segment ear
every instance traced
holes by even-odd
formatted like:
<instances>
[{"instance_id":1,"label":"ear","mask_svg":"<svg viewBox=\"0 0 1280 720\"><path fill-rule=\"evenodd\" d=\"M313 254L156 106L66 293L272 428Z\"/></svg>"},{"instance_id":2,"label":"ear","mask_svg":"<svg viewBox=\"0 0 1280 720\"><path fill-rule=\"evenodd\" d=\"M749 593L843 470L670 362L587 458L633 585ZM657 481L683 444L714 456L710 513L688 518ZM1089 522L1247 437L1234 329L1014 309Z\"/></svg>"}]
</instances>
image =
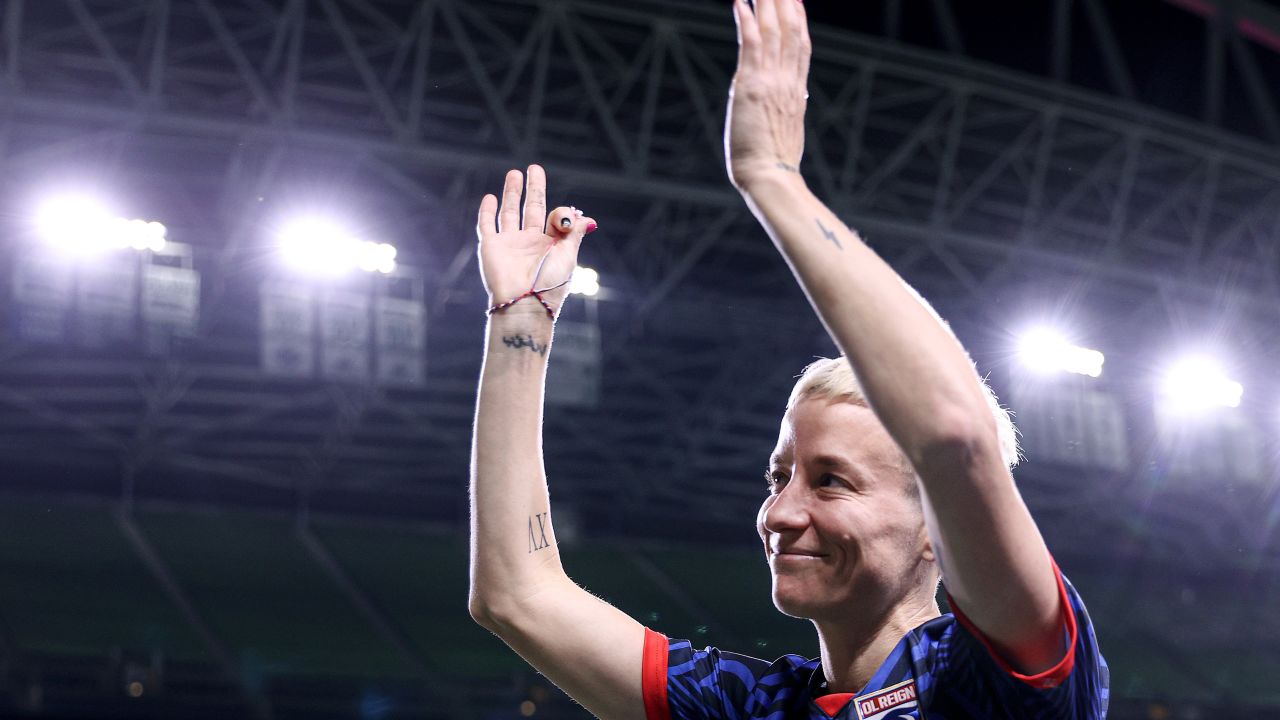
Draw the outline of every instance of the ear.
<instances>
[{"instance_id":1,"label":"ear","mask_svg":"<svg viewBox=\"0 0 1280 720\"><path fill-rule=\"evenodd\" d=\"M921 556L926 560L937 564L938 560L928 528L924 521L920 525L919 536L919 540L921 551Z\"/></svg>"}]
</instances>

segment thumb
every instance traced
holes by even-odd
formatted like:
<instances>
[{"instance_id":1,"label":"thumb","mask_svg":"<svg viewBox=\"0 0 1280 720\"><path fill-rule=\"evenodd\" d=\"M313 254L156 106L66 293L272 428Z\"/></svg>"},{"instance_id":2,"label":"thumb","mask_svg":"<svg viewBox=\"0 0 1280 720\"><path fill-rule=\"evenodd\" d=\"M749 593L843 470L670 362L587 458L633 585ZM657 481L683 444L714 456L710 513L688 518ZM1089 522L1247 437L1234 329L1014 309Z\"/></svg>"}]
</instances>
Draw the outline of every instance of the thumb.
<instances>
[{"instance_id":1,"label":"thumb","mask_svg":"<svg viewBox=\"0 0 1280 720\"><path fill-rule=\"evenodd\" d=\"M572 239L580 246L585 236L595 232L599 228L598 224L593 218L586 216L578 217L574 224L572 234Z\"/></svg>"}]
</instances>

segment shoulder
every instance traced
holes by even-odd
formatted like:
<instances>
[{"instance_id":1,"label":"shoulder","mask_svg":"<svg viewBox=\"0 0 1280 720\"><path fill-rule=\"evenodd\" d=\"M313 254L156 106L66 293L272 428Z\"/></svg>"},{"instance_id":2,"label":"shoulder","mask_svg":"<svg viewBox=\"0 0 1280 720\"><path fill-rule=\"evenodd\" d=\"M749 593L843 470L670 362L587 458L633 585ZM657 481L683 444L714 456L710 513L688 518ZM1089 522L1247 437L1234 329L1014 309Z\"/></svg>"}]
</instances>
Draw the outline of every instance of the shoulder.
<instances>
[{"instance_id":1,"label":"shoulder","mask_svg":"<svg viewBox=\"0 0 1280 720\"><path fill-rule=\"evenodd\" d=\"M769 660L708 646L697 649L689 640L667 638L667 690L673 717L697 717L696 707L730 709L750 717L761 716L790 705L805 696L804 691L819 663L819 659L808 659L796 654L788 654Z\"/></svg>"},{"instance_id":2,"label":"shoulder","mask_svg":"<svg viewBox=\"0 0 1280 720\"><path fill-rule=\"evenodd\" d=\"M1109 692L1109 670L1098 646L1091 619L1081 596L1066 578L1058 571L1063 606L1062 627L1065 651L1060 661L1052 668L1033 676L1022 675L1013 670L979 631L969 623L959 608L913 631L919 634L918 670L928 673L928 692L939 702L964 697L969 704L995 702L1002 706L1032 709L1036 717L1100 718L1105 716ZM921 686L920 691L923 696L927 689Z\"/></svg>"},{"instance_id":3,"label":"shoulder","mask_svg":"<svg viewBox=\"0 0 1280 720\"><path fill-rule=\"evenodd\" d=\"M698 649L687 639L668 639L668 674L673 677L686 674L704 675L710 672L727 674L745 685L752 686L760 682L789 684L797 681L805 683L820 661L789 653L770 660L708 646Z\"/></svg>"}]
</instances>

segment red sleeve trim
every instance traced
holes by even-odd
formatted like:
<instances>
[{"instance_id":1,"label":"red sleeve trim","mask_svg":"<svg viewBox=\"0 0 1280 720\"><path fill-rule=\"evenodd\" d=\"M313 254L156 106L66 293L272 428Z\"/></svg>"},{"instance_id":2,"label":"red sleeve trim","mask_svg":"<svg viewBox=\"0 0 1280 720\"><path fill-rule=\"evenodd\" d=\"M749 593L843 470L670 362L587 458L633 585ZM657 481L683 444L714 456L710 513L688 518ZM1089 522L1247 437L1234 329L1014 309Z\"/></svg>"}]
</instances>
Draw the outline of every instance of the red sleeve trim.
<instances>
[{"instance_id":1,"label":"red sleeve trim","mask_svg":"<svg viewBox=\"0 0 1280 720\"><path fill-rule=\"evenodd\" d=\"M647 720L671 720L667 689L668 659L669 646L667 637L646 627L642 663L642 693Z\"/></svg>"},{"instance_id":2,"label":"red sleeve trim","mask_svg":"<svg viewBox=\"0 0 1280 720\"><path fill-rule=\"evenodd\" d=\"M1069 644L1064 657L1054 666L1040 673L1033 675L1024 675L1013 669L1001 656L986 637L963 613L948 593L947 597L957 621L980 642L1001 669L1014 678L1039 689L1051 689L1059 686L1068 678L1074 666L1078 629L1077 620L1060 571L1054 560L1050 559L1057 583Z\"/></svg>"}]
</instances>

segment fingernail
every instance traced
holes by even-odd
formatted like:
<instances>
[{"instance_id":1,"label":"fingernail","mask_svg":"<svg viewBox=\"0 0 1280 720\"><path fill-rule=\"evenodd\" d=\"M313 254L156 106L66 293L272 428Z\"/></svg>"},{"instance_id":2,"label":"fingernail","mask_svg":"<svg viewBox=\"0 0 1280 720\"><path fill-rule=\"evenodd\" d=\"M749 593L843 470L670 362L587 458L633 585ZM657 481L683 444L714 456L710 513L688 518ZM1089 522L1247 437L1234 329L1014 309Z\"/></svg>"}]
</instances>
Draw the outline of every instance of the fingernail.
<instances>
[{"instance_id":1,"label":"fingernail","mask_svg":"<svg viewBox=\"0 0 1280 720\"><path fill-rule=\"evenodd\" d=\"M585 233L588 234L595 232L598 228L597 223L591 221L586 228Z\"/></svg>"}]
</instances>

